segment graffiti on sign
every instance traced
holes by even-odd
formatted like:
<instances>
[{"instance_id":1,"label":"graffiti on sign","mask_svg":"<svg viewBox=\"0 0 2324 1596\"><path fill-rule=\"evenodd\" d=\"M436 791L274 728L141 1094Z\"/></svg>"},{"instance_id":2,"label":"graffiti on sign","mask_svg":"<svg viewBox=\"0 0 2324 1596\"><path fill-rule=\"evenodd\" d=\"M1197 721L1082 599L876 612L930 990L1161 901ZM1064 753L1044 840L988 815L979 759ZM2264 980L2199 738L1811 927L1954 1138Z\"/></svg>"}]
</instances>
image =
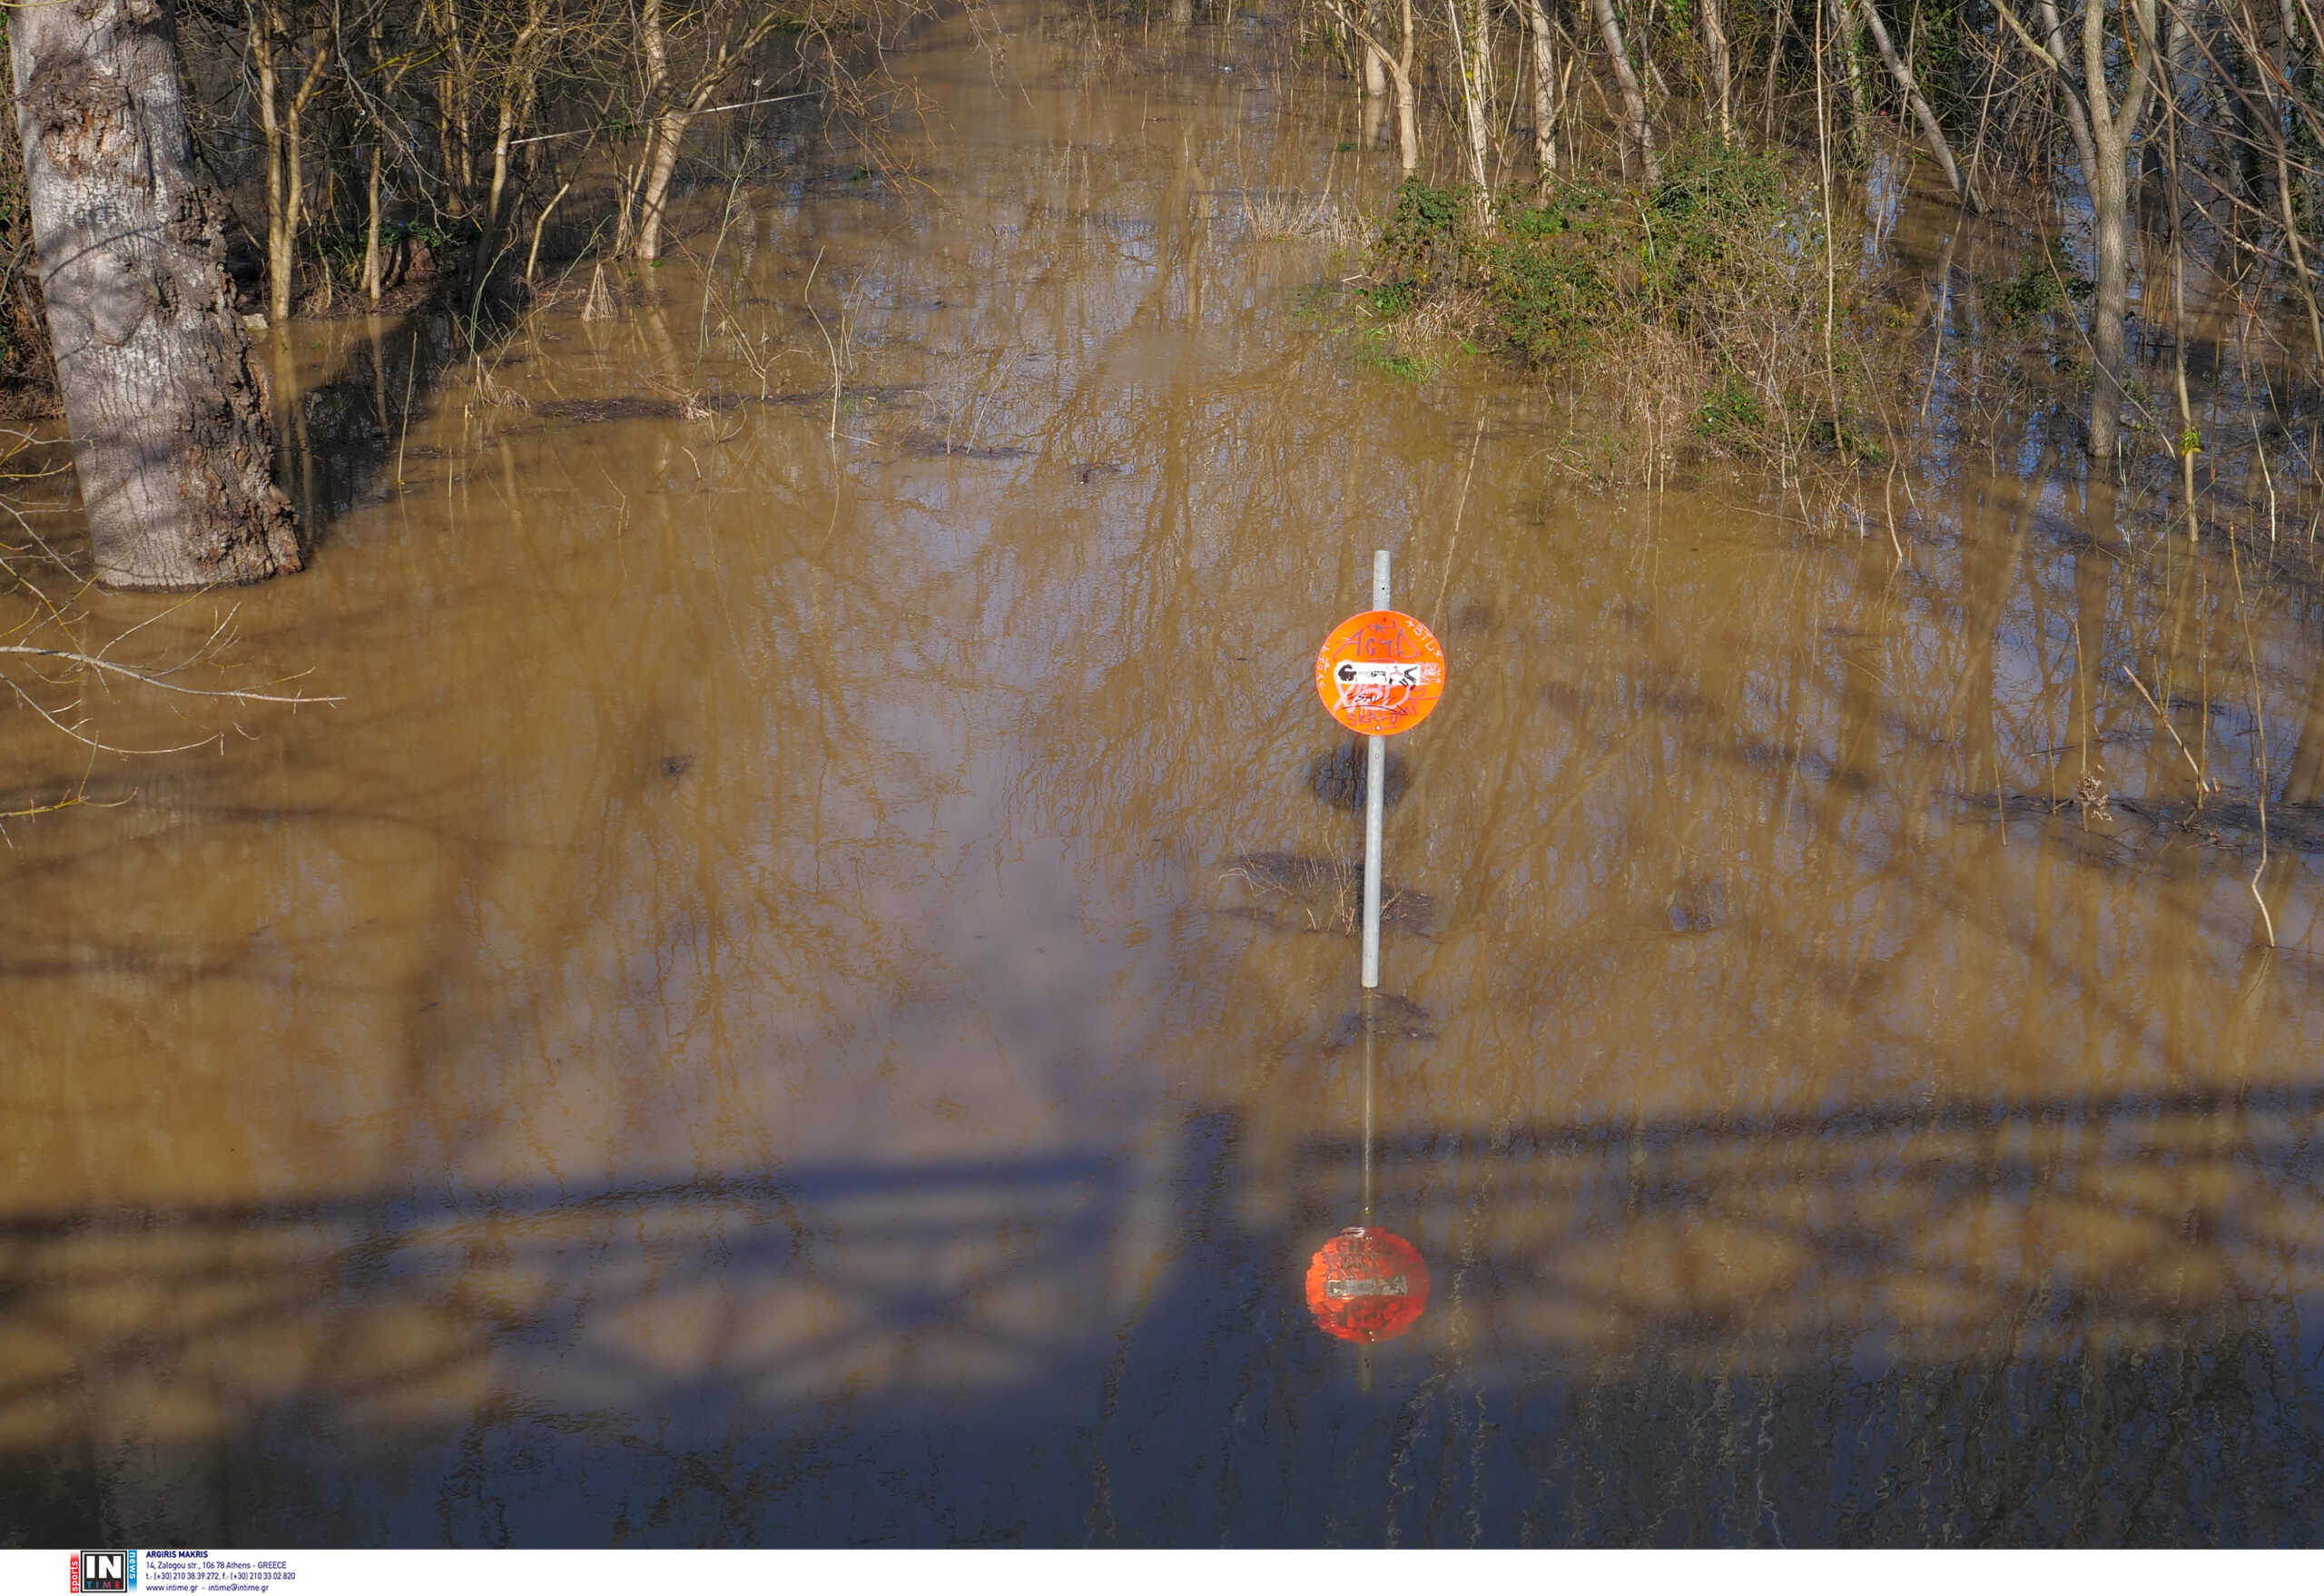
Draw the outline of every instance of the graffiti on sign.
<instances>
[{"instance_id":1,"label":"graffiti on sign","mask_svg":"<svg viewBox=\"0 0 2324 1596\"><path fill-rule=\"evenodd\" d=\"M1330 633L1317 656L1315 674L1318 694L1334 718L1352 731L1367 734L1393 734L1415 725L1435 707L1446 682L1446 664L1443 647L1429 628L1413 617L1390 610L1378 610L1353 616Z\"/></svg>"}]
</instances>

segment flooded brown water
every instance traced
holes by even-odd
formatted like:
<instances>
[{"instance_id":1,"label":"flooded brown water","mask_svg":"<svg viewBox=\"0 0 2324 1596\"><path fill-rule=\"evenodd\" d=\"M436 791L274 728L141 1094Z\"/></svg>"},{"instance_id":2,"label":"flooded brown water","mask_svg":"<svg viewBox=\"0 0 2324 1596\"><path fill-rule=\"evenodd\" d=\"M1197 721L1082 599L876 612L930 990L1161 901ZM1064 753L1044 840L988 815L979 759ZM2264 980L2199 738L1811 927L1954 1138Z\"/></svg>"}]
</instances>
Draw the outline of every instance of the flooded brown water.
<instances>
[{"instance_id":1,"label":"flooded brown water","mask_svg":"<svg viewBox=\"0 0 2324 1596\"><path fill-rule=\"evenodd\" d=\"M1020 30L1002 63L940 33L899 61L933 99L914 182L881 187L803 142L605 321L570 295L473 362L433 323L296 326L281 351L310 453L297 470L325 537L310 575L239 597L242 678L304 670L336 707L238 713L222 750L95 765L88 806L9 826L0 1210L0 1543L1308 1543L2307 1542L2324 1532L2324 697L2314 602L2270 588L2240 611L2220 560L2130 549L2028 422L2018 456L1953 459L1854 525L1808 527L1747 477L1596 495L1558 467L1570 411L1478 366L1413 386L1303 309L1344 270L1321 241L1257 237L1285 193L1375 202L1391 179L1301 84L1210 44L1106 63ZM1340 748L1307 677L1317 640L1364 601L1374 547L1452 659L1444 705L1408 738L1386 859L1413 912L1386 941L1387 984L1418 1010L1381 1045L1379 1218L1427 1254L1436 1294L1416 1332L1375 1352L1372 1390L1299 1301L1306 1255L1354 1216L1356 951L1328 882L1274 892L1238 856L1350 857L1358 824L1310 790L1311 764ZM12 784L46 792L85 764L21 713L0 723ZM197 639L229 602L101 598L103 622ZM2182 827L2191 779L2122 667L2152 686L2227 789ZM2267 951L2256 906L2257 667L2272 805ZM115 740L185 741L192 730L123 692L101 704Z\"/></svg>"}]
</instances>

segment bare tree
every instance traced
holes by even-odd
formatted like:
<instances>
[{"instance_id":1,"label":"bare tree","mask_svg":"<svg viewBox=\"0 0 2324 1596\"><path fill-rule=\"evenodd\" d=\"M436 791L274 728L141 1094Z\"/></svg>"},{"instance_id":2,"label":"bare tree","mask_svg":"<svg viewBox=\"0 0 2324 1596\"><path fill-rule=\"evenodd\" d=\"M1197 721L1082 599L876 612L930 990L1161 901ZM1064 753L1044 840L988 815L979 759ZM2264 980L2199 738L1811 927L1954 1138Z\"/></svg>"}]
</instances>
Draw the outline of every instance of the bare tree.
<instances>
[{"instance_id":1,"label":"bare tree","mask_svg":"<svg viewBox=\"0 0 2324 1596\"><path fill-rule=\"evenodd\" d=\"M1541 188L1545 192L1559 170L1559 137L1562 106L1561 91L1562 84L1556 61L1555 34L1545 0L1527 0L1526 15L1531 45L1530 63L1537 170Z\"/></svg>"},{"instance_id":2,"label":"bare tree","mask_svg":"<svg viewBox=\"0 0 2324 1596\"><path fill-rule=\"evenodd\" d=\"M1924 95L1907 63L1899 55L1873 0L1843 0L1856 6L1898 90L1905 99L1929 148L1954 191L1965 208L1974 212L1984 208L1967 176L1957 163L1935 112Z\"/></svg>"},{"instance_id":3,"label":"bare tree","mask_svg":"<svg viewBox=\"0 0 2324 1596\"><path fill-rule=\"evenodd\" d=\"M303 219L306 192L303 168L302 121L331 61L332 41L328 34L316 34L294 89L288 86L288 73L297 65L298 32L282 0L252 0L248 8L249 40L258 76L258 101L266 161L267 254L269 268L269 313L278 323L290 316L299 233Z\"/></svg>"},{"instance_id":4,"label":"bare tree","mask_svg":"<svg viewBox=\"0 0 2324 1596\"><path fill-rule=\"evenodd\" d=\"M1462 96L1472 187L1472 208L1479 228L1488 230L1493 225L1494 207L1489 167L1492 113L1491 103L1493 56L1490 34L1488 0L1471 0L1469 20L1464 27L1457 0L1445 0L1446 15L1451 30Z\"/></svg>"},{"instance_id":5,"label":"bare tree","mask_svg":"<svg viewBox=\"0 0 2324 1596\"><path fill-rule=\"evenodd\" d=\"M1365 20L1361 20L1340 0L1330 0L1335 15L1348 31L1359 39L1393 81L1396 107L1402 171L1409 177L1420 166L1414 63L1416 38L1413 0L1400 0L1401 49L1392 54Z\"/></svg>"},{"instance_id":6,"label":"bare tree","mask_svg":"<svg viewBox=\"0 0 2324 1596\"><path fill-rule=\"evenodd\" d=\"M2081 162L2092 207L2093 241L2098 273L2090 331L2094 376L2090 428L2090 449L2093 458L2107 461L2117 452L2125 389L2125 322L2133 236L2130 219L2129 151L2150 95L2157 43L2155 0L2125 0L2122 13L2135 34L2122 52L2120 95L2108 86L2110 46L2106 7L2098 0L2084 0L2080 54L2069 50L2056 0L2039 0L2043 34L2038 40L2004 0L1996 0L1997 10L2021 43L2053 77Z\"/></svg>"},{"instance_id":7,"label":"bare tree","mask_svg":"<svg viewBox=\"0 0 2324 1596\"><path fill-rule=\"evenodd\" d=\"M1640 78L1630 62L1620 23L1611 0L1593 0L1595 15L1621 94L1628 122L1629 141L1640 153L1647 182L1659 181L1659 164L1654 132Z\"/></svg>"},{"instance_id":8,"label":"bare tree","mask_svg":"<svg viewBox=\"0 0 2324 1596\"><path fill-rule=\"evenodd\" d=\"M758 46L787 16L767 6L722 6L687 14L694 25L682 30L675 25L662 0L642 0L637 23L637 49L645 69L644 100L650 120L645 147L632 172L622 216L622 247L641 261L657 260L669 192L686 131ZM692 65L682 69L673 64L674 48L690 52Z\"/></svg>"},{"instance_id":9,"label":"bare tree","mask_svg":"<svg viewBox=\"0 0 2324 1596\"><path fill-rule=\"evenodd\" d=\"M1709 91L1717 130L1722 139L1733 139L1735 130L1732 105L1732 74L1730 44L1719 0L1701 0L1701 21L1710 76Z\"/></svg>"}]
</instances>

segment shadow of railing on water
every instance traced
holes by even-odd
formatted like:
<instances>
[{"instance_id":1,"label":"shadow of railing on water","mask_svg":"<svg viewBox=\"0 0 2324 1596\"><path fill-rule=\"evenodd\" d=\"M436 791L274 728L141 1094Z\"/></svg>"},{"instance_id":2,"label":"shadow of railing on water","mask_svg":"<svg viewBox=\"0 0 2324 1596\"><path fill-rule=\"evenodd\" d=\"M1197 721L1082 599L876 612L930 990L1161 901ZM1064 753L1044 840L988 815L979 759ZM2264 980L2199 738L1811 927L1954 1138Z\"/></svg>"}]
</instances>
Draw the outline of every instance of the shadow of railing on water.
<instances>
[{"instance_id":1,"label":"shadow of railing on water","mask_svg":"<svg viewBox=\"0 0 2324 1596\"><path fill-rule=\"evenodd\" d=\"M2317 1269L2319 1088L1997 1103L1397 1133L1385 1142L1381 1217L1430 1251L1437 1292L1419 1335L1383 1350L1377 1394L1356 1391L1347 1350L1312 1331L1296 1295L1305 1252L1349 1217L1355 1148L1334 1137L1265 1148L1235 1115L1196 1113L1164 1158L1107 1151L229 1203L18 1213L0 1224L0 1543L1272 1543L2311 1542L2324 1527L2324 1384L2299 1304ZM2058 1207L2161 1165L2188 1174L2178 1208L2161 1197L2136 1221L2176 1239L2181 1280L2074 1269L1996 1231L1968 1293L1909 1316L1917 1272L1903 1215L1940 1229L1945 1200ZM1729 1246L1739 1193L1785 1193L1758 1211L1810 1266L1734 1286L1706 1258L1687 1292L1655 1295L1674 1247ZM2058 1123L2089 1128L2048 1167L1991 1148ZM2173 1162L2154 1143L2207 1131L2211 1148ZM2250 1172L2243 1186L2214 1190L2222 1162Z\"/></svg>"}]
</instances>

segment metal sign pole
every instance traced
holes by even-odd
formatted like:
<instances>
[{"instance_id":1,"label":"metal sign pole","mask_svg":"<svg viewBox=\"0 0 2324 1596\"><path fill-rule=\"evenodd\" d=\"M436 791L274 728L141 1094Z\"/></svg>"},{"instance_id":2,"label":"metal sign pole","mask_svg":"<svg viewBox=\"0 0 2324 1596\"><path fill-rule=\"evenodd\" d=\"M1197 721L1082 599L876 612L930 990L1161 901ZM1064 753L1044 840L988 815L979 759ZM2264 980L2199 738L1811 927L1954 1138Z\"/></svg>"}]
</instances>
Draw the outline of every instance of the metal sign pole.
<instances>
[{"instance_id":1,"label":"metal sign pole","mask_svg":"<svg viewBox=\"0 0 2324 1596\"><path fill-rule=\"evenodd\" d=\"M1367 736L1364 882L1362 967L1362 986L1367 992L1379 988L1383 826L1386 736L1375 734ZM1372 608L1382 611L1390 607L1390 554L1385 549L1374 552Z\"/></svg>"}]
</instances>

